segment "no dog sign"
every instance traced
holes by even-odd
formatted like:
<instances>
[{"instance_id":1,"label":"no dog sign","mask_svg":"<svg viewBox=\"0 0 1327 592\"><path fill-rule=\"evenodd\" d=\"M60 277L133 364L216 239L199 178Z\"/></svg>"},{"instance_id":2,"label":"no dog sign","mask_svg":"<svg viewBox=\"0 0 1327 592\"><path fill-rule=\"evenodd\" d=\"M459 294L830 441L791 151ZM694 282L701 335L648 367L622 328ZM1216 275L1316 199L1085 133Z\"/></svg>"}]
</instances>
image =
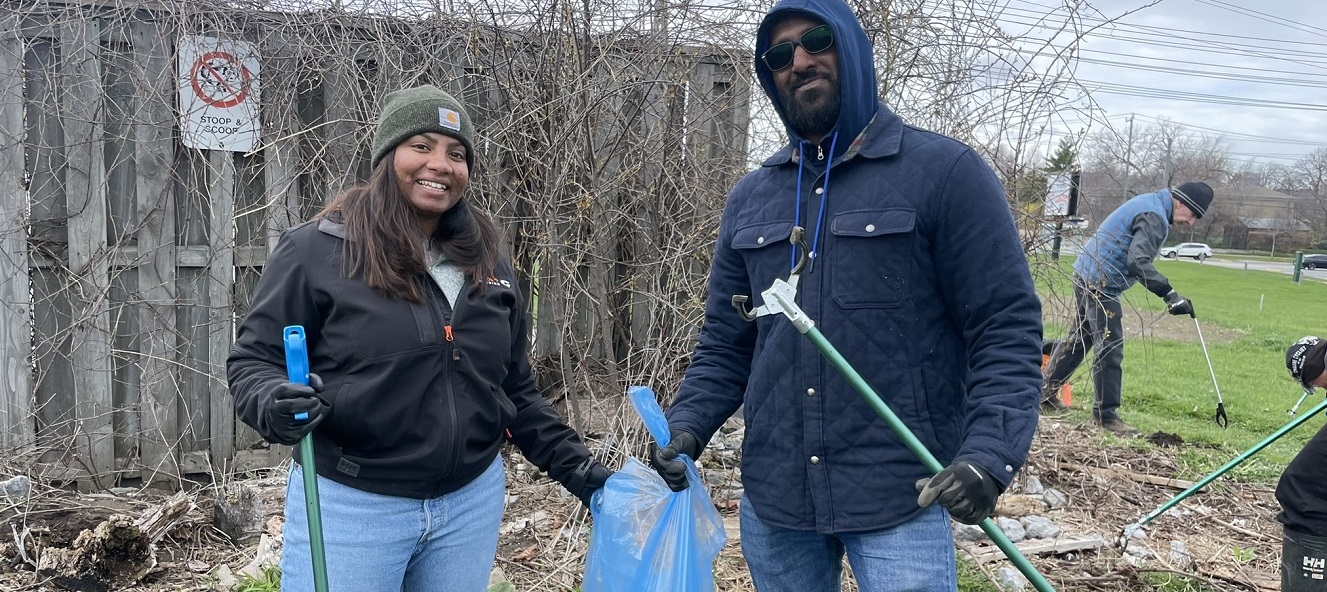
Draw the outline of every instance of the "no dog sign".
<instances>
[{"instance_id":1,"label":"no dog sign","mask_svg":"<svg viewBox=\"0 0 1327 592\"><path fill-rule=\"evenodd\" d=\"M260 133L259 116L259 60L254 46L246 42L199 36L181 37L177 61L181 115L181 132L183 144L193 148L250 152L257 143Z\"/></svg>"}]
</instances>

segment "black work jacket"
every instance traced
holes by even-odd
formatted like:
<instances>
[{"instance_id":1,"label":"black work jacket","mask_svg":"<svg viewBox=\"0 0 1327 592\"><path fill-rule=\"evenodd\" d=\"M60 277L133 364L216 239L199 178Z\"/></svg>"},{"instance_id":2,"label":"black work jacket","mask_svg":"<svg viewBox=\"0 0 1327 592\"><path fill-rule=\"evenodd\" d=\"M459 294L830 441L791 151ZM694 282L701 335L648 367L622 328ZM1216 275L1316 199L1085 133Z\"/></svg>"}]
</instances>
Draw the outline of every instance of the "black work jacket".
<instances>
[{"instance_id":1,"label":"black work jacket","mask_svg":"<svg viewBox=\"0 0 1327 592\"><path fill-rule=\"evenodd\" d=\"M268 437L262 410L273 385L287 381L282 333L287 325L305 326L311 371L323 379L331 413L313 432L317 474L363 491L426 500L458 489L480 475L493 461L506 434L531 462L566 486L579 463L591 457L586 447L537 390L529 359L529 332L524 301L510 265L506 261L480 291L468 277L457 302L452 303L425 273L419 277L428 297L422 304L384 297L360 280L342 273L343 226L326 219L289 228L271 254L228 360L228 376L238 418Z\"/></svg>"},{"instance_id":2,"label":"black work jacket","mask_svg":"<svg viewBox=\"0 0 1327 592\"><path fill-rule=\"evenodd\" d=\"M1322 477L1322 467L1327 458L1327 426L1324 426L1314 435L1283 472L1276 489L1276 498L1283 508L1276 518L1285 526L1297 532L1319 537L1327 537L1327 480Z\"/></svg>"}]
</instances>

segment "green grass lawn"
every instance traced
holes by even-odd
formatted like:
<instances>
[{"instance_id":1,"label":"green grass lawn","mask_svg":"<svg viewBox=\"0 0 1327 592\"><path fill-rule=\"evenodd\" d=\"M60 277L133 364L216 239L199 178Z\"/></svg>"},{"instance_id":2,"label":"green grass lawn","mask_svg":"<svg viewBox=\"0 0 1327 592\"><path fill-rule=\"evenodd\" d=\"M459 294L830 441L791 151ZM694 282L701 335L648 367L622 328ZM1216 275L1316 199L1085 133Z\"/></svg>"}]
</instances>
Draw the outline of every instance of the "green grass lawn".
<instances>
[{"instance_id":1,"label":"green grass lawn","mask_svg":"<svg viewBox=\"0 0 1327 592\"><path fill-rule=\"evenodd\" d=\"M1327 284L1309 281L1296 286L1285 274L1244 271L1178 262L1163 262L1158 267L1180 293L1192 300L1203 329L1231 425L1223 430L1213 422L1217 401L1207 364L1191 322L1183 317L1187 330L1164 337L1127 339L1125 347L1122 418L1147 434L1163 431L1180 435L1186 443L1181 454L1187 479L1206 475L1292 420L1286 413L1303 392L1285 371L1284 350L1296 339L1308 333L1327 337ZM1233 478L1261 483L1273 483L1288 462L1324 423L1320 416L1297 428L1232 472ZM1041 294L1070 295L1070 259L1033 261ZM1126 316L1138 315L1147 323L1164 318L1164 303L1137 284L1122 298ZM1089 356L1072 379L1076 419L1089 421L1092 396ZM1047 324L1047 337L1063 337L1066 327ZM1321 391L1301 406L1301 414L1323 400Z\"/></svg>"}]
</instances>

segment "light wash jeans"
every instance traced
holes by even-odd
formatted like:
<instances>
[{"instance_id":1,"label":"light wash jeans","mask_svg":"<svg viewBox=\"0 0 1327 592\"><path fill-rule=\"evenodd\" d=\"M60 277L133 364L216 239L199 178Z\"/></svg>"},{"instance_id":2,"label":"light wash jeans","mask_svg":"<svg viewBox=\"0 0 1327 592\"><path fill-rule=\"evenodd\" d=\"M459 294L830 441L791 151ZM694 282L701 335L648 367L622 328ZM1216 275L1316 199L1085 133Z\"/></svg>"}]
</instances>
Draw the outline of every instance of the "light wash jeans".
<instances>
[{"instance_id":1,"label":"light wash jeans","mask_svg":"<svg viewBox=\"0 0 1327 592\"><path fill-rule=\"evenodd\" d=\"M505 472L500 454L489 468L462 489L427 501L369 493L319 477L318 484L329 592L422 592L427 591L484 592L495 557L505 494ZM281 561L283 592L314 592L302 468L293 462L286 493L283 555Z\"/></svg>"},{"instance_id":2,"label":"light wash jeans","mask_svg":"<svg viewBox=\"0 0 1327 592\"><path fill-rule=\"evenodd\" d=\"M841 590L842 561L845 551L861 592L953 592L957 590L956 560L949 516L939 504L933 504L911 521L881 531L827 535L811 531L791 530L762 523L744 496L740 511L741 549L758 592L837 592Z\"/></svg>"}]
</instances>

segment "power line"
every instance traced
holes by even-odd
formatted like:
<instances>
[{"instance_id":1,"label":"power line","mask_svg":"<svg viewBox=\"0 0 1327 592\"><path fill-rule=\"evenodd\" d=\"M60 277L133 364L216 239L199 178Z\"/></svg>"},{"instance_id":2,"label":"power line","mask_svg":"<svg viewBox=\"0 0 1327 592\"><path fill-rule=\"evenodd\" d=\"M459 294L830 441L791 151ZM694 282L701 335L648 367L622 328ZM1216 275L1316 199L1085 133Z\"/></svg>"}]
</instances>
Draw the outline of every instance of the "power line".
<instances>
[{"instance_id":1,"label":"power line","mask_svg":"<svg viewBox=\"0 0 1327 592\"><path fill-rule=\"evenodd\" d=\"M1254 10L1238 6L1219 0L1194 0L1200 3L1231 11L1246 16L1251 16L1259 20L1322 36L1327 36L1327 29L1315 27Z\"/></svg>"}]
</instances>

